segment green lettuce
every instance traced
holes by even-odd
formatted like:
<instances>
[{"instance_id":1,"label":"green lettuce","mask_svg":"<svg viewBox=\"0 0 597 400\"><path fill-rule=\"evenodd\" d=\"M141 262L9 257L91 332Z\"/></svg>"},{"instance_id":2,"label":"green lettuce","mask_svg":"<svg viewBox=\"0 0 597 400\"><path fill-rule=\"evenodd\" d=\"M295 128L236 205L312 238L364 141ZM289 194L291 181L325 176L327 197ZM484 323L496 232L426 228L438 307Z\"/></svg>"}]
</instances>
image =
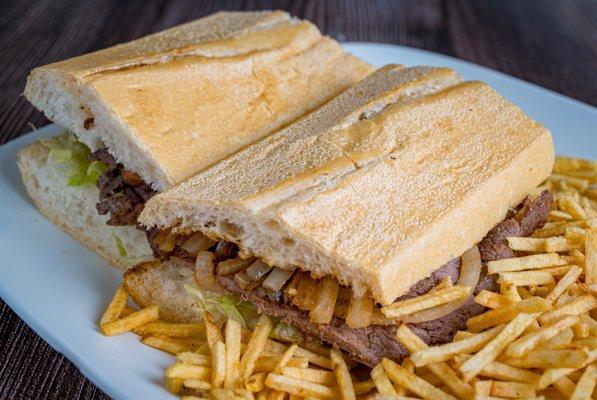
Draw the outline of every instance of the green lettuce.
<instances>
[{"instance_id":1,"label":"green lettuce","mask_svg":"<svg viewBox=\"0 0 597 400\"><path fill-rule=\"evenodd\" d=\"M221 295L205 291L201 291L196 285L187 285L184 286L188 294L195 298L200 310L210 312L218 322L223 323L228 319L232 319L240 323L242 327L246 329L247 325L243 316L237 308L239 301L237 297L233 295Z\"/></svg>"},{"instance_id":2,"label":"green lettuce","mask_svg":"<svg viewBox=\"0 0 597 400\"><path fill-rule=\"evenodd\" d=\"M209 311L221 325L228 319L233 319L241 324L242 327L253 331L259 319L259 313L257 308L253 303L245 301L240 301L235 295L220 295L205 291L201 291L195 284L191 285L185 285L186 292L195 298L201 311ZM282 322L280 318L273 318L274 326L269 337L275 340L293 343L300 343L304 340L304 336L296 326Z\"/></svg>"},{"instance_id":3,"label":"green lettuce","mask_svg":"<svg viewBox=\"0 0 597 400\"><path fill-rule=\"evenodd\" d=\"M41 139L40 142L43 146L49 149L49 156L51 160L58 164L59 168L64 174L68 176L67 183L70 186L95 185L101 174L109 169L107 165L101 161L89 161L90 149L77 140L73 134L65 133L53 137Z\"/></svg>"},{"instance_id":4,"label":"green lettuce","mask_svg":"<svg viewBox=\"0 0 597 400\"><path fill-rule=\"evenodd\" d=\"M112 235L114 239L115 243L116 246L121 257L126 257L128 253L126 248L121 238L115 233L112 234Z\"/></svg>"}]
</instances>

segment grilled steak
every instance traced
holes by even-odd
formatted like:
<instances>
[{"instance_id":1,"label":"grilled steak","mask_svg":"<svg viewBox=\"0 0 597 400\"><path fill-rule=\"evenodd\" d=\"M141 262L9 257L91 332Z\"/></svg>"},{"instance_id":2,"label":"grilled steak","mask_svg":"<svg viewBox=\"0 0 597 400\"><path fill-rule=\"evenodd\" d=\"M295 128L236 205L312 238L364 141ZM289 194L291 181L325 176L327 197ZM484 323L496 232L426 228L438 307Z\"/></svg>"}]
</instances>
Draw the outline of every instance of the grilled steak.
<instances>
[{"instance_id":1,"label":"grilled steak","mask_svg":"<svg viewBox=\"0 0 597 400\"><path fill-rule=\"evenodd\" d=\"M104 162L110 168L99 177L97 185L100 190L99 200L96 206L97 210L100 215L111 214L106 224L115 226L130 225L135 225L138 216L142 210L146 201L157 193L137 175L129 171L125 170L121 164L117 164L113 157L104 147L90 154L90 159Z\"/></svg>"}]
</instances>

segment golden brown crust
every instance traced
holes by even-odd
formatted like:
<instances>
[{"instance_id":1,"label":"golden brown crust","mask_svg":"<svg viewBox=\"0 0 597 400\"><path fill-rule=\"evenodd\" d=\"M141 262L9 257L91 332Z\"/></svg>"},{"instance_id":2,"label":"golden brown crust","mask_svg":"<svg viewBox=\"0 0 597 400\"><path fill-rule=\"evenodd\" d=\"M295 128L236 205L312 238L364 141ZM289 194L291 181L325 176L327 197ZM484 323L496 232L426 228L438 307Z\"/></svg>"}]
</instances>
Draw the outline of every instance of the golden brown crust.
<instances>
[{"instance_id":1,"label":"golden brown crust","mask_svg":"<svg viewBox=\"0 0 597 400\"><path fill-rule=\"evenodd\" d=\"M345 52L337 42L322 35L312 23L289 18L289 14L278 12L221 13L111 48L34 69L28 80L24 95L51 119L75 133L81 141L94 150L105 144L118 161L160 190L170 187L287 124L326 101L371 72L373 68L359 59Z\"/></svg>"},{"instance_id":2,"label":"golden brown crust","mask_svg":"<svg viewBox=\"0 0 597 400\"><path fill-rule=\"evenodd\" d=\"M48 159L49 151L37 141L19 151L18 164L22 179L29 195L40 212L53 223L105 259L111 264L124 269L144 260L154 259L147 242L144 233L132 227L113 227L105 224L107 217L98 215L95 205L97 201L99 192L97 188L93 186L71 187L66 184L67 177L61 172L57 170L57 166ZM121 240L128 254L124 256L120 255L119 250L115 242L115 236Z\"/></svg>"},{"instance_id":3,"label":"golden brown crust","mask_svg":"<svg viewBox=\"0 0 597 400\"><path fill-rule=\"evenodd\" d=\"M444 69L409 68L402 70L389 67L380 70L309 116L180 185L150 200L139 220L145 224L194 229L238 243L244 253L257 255L269 263L283 268L297 266L318 275L331 274L358 291L369 290L380 304L390 303L418 281L477 242L550 173L553 162L553 146L550 133L485 84L478 82L459 83L454 73ZM353 94L363 92L382 81L384 90L372 91L363 99Z\"/></svg>"}]
</instances>

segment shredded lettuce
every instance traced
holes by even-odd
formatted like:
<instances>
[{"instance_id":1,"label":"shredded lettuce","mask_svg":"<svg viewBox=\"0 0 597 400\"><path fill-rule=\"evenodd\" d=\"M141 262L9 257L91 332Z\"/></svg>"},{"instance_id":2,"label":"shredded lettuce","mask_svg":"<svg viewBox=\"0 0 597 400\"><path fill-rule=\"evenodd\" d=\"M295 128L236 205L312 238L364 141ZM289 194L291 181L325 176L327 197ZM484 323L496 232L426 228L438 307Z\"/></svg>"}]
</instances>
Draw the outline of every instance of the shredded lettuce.
<instances>
[{"instance_id":1,"label":"shredded lettuce","mask_svg":"<svg viewBox=\"0 0 597 400\"><path fill-rule=\"evenodd\" d=\"M123 243L122 239L115 233L112 234L112 235L114 239L115 243L116 246L121 257L126 257L128 254L127 250Z\"/></svg>"},{"instance_id":2,"label":"shredded lettuce","mask_svg":"<svg viewBox=\"0 0 597 400\"><path fill-rule=\"evenodd\" d=\"M257 307L252 303L245 301L240 301L235 295L221 295L201 290L195 284L191 285L185 285L186 292L195 298L201 311L209 311L221 325L228 319L233 319L240 323L242 327L250 330L254 329L259 318L259 313ZM295 326L281 322L281 318L273 318L275 324L270 334L270 338L276 340L293 343L300 343L304 341L304 337L300 330Z\"/></svg>"},{"instance_id":3,"label":"shredded lettuce","mask_svg":"<svg viewBox=\"0 0 597 400\"><path fill-rule=\"evenodd\" d=\"M50 149L49 155L50 159L58 164L63 173L68 176L67 183L70 186L95 185L101 174L108 170L108 166L101 161L89 161L90 150L82 143L77 140L74 135L68 133L64 133L53 137L41 139L40 142L44 147Z\"/></svg>"},{"instance_id":4,"label":"shredded lettuce","mask_svg":"<svg viewBox=\"0 0 597 400\"><path fill-rule=\"evenodd\" d=\"M190 285L186 284L184 287L189 294L194 297L201 311L206 311L210 312L218 322L223 324L226 319L232 319L240 323L242 327L246 329L247 327L245 320L237 308L239 301L237 297L233 295L221 295L205 291L201 291L196 285Z\"/></svg>"}]
</instances>

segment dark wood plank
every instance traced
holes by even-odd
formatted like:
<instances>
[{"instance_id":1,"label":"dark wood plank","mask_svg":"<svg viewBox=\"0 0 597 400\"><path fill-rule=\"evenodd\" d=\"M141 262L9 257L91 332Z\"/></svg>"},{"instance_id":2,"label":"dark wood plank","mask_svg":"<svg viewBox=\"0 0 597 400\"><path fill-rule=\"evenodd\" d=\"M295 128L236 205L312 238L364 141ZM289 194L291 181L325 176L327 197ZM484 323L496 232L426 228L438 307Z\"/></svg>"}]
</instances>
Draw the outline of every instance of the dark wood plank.
<instances>
[{"instance_id":1,"label":"dark wood plank","mask_svg":"<svg viewBox=\"0 0 597 400\"><path fill-rule=\"evenodd\" d=\"M366 41L401 44L446 54L487 66L597 106L597 2L593 0L530 0L452 1L430 0L387 1L377 0L288 0L284 1L224 0L216 1L156 0L122 1L116 0L81 1L68 0L1 0L0 8L0 145L48 121L29 105L21 95L29 70L36 66L81 54L125 41L221 10L284 9L299 17L311 20L329 35L341 41ZM103 399L108 398L79 373L75 366L48 346L4 304L0 301L0 399Z\"/></svg>"}]
</instances>

